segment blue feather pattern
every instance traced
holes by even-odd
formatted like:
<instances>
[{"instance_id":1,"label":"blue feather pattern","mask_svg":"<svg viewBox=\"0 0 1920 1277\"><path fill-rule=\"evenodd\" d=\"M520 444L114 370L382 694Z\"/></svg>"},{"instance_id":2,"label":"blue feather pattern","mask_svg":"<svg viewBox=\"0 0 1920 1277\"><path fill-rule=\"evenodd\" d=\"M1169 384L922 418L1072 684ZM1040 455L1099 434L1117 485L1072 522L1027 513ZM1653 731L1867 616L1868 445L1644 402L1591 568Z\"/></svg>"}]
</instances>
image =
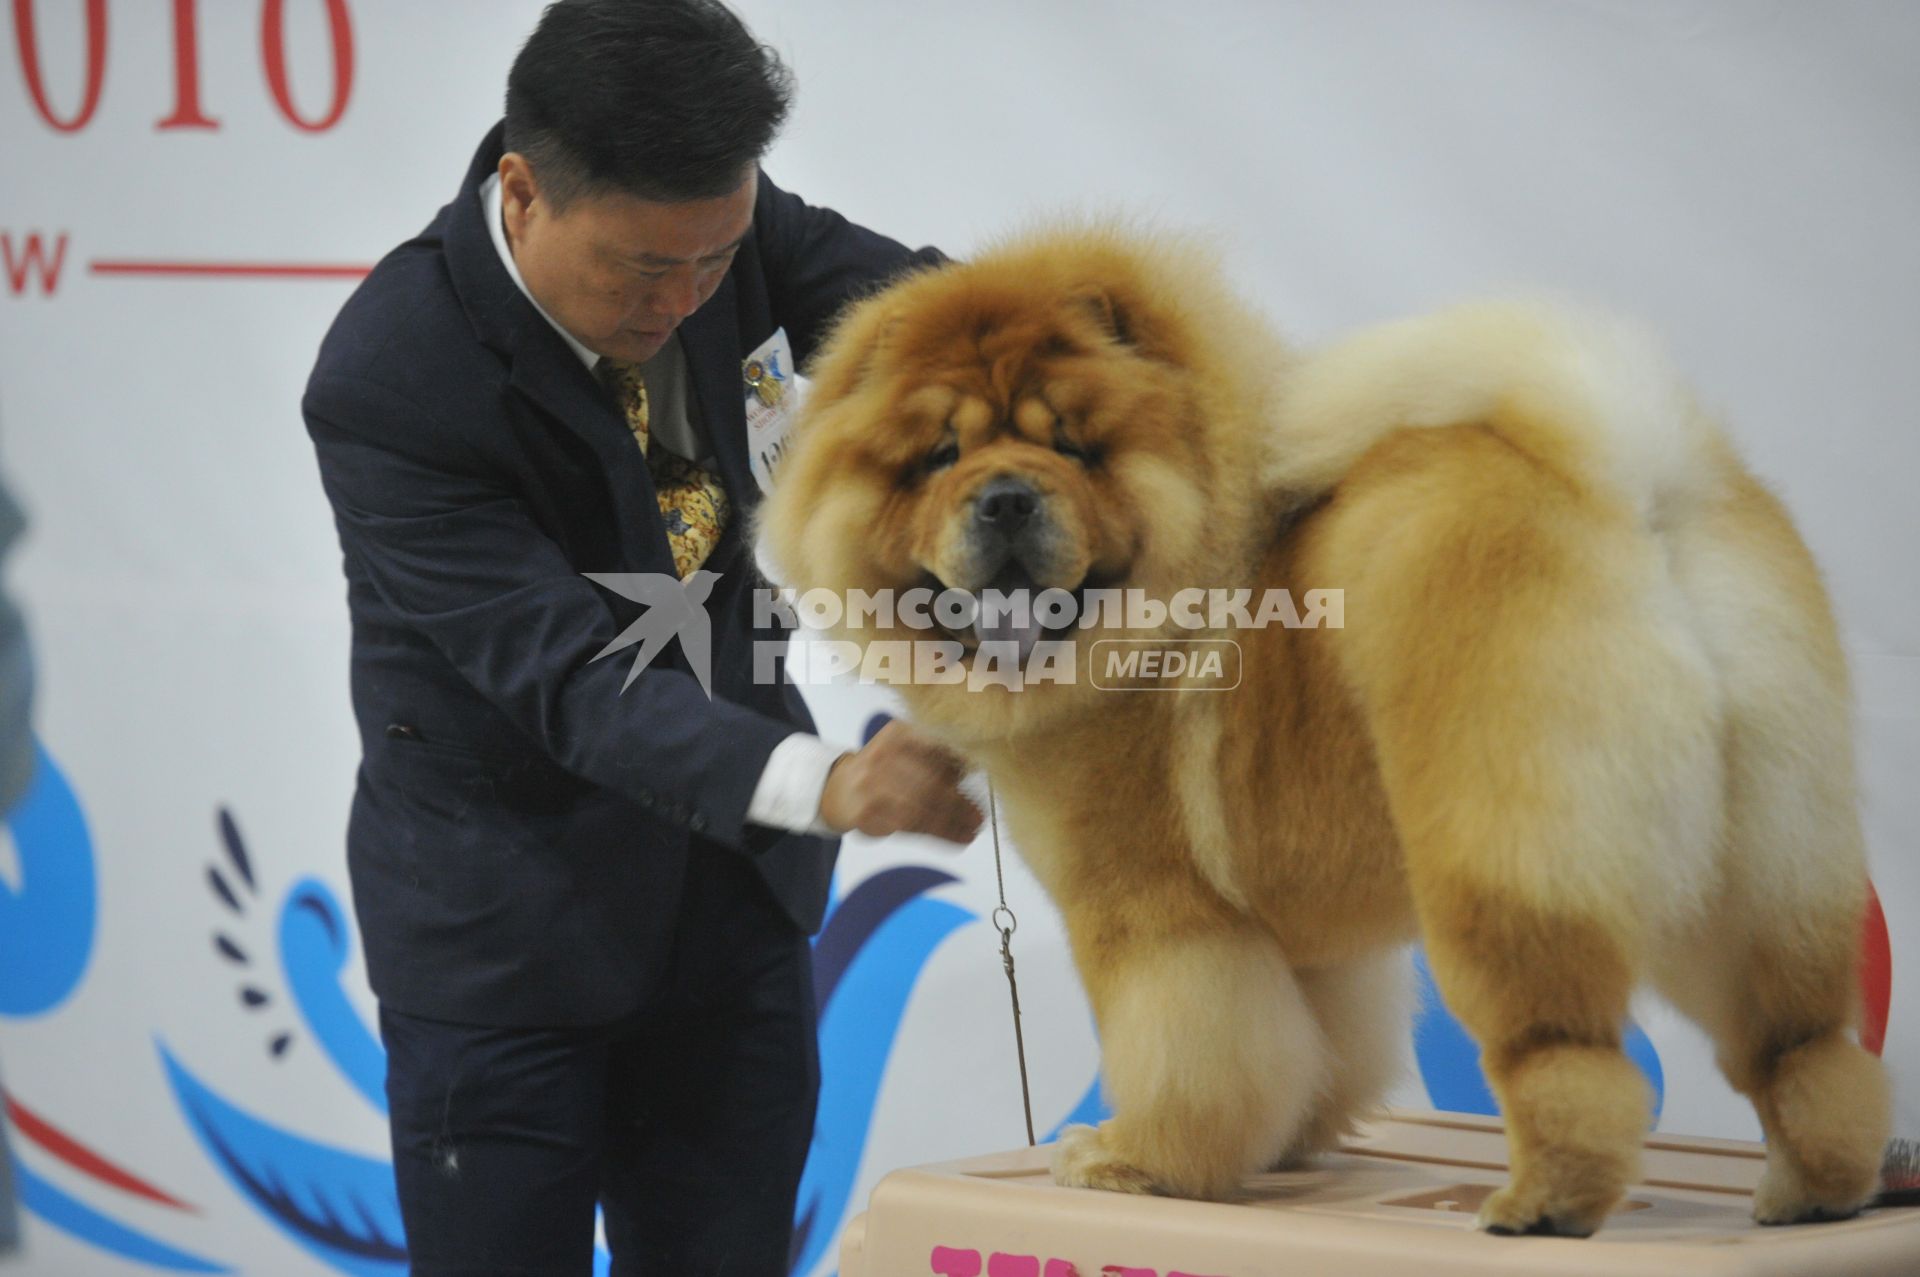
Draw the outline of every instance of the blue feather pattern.
<instances>
[{"instance_id":1,"label":"blue feather pattern","mask_svg":"<svg viewBox=\"0 0 1920 1277\"><path fill-rule=\"evenodd\" d=\"M390 1162L336 1148L268 1123L221 1098L189 1071L161 1043L156 1045L175 1098L205 1150L235 1188L299 1244L331 1267L355 1277L402 1277L406 1270L405 1243Z\"/></svg>"},{"instance_id":2,"label":"blue feather pattern","mask_svg":"<svg viewBox=\"0 0 1920 1277\"><path fill-rule=\"evenodd\" d=\"M386 1114L385 1053L378 1039L349 1000L340 983L350 955L349 926L346 914L326 885L310 877L298 883L288 895L280 911L278 935L281 962L292 998L312 1035L345 1078L378 1113Z\"/></svg>"}]
</instances>

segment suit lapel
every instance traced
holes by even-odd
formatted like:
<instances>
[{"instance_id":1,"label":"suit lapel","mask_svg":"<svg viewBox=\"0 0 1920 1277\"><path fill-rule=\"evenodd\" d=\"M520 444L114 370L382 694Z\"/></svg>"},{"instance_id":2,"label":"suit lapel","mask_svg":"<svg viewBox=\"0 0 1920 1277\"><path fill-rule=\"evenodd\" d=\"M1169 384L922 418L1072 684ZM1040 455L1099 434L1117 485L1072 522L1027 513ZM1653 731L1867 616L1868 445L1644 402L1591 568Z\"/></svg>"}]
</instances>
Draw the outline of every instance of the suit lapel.
<instances>
[{"instance_id":1,"label":"suit lapel","mask_svg":"<svg viewBox=\"0 0 1920 1277\"><path fill-rule=\"evenodd\" d=\"M630 464L644 474L645 468L633 438L612 395L555 332L542 321L540 332L531 334L510 356L509 387L536 405L557 424L565 426L588 443L612 473Z\"/></svg>"}]
</instances>

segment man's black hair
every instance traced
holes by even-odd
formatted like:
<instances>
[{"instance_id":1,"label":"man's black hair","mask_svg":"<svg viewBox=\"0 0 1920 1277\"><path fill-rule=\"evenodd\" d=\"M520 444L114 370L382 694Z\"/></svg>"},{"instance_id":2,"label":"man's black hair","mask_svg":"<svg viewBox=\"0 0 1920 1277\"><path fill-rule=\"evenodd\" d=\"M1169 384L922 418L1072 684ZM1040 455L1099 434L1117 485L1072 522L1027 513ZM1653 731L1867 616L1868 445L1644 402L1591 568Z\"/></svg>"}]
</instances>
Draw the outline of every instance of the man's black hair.
<instances>
[{"instance_id":1,"label":"man's black hair","mask_svg":"<svg viewBox=\"0 0 1920 1277\"><path fill-rule=\"evenodd\" d=\"M736 16L716 0L558 0L549 5L510 70L506 100L505 148L527 157L543 197L560 210L581 195L620 192L663 203L712 198L734 191L751 165L762 156L787 115L792 93L792 75L774 52L758 42Z\"/></svg>"}]
</instances>

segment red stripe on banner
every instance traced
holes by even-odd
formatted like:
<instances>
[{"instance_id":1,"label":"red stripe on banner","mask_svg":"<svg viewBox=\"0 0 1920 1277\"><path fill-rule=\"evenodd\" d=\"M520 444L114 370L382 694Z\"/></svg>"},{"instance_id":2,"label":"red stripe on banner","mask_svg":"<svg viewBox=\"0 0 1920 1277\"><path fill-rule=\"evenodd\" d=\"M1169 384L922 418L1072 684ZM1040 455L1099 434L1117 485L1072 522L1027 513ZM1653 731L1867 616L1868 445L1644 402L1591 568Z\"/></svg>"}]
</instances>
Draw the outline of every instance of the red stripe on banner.
<instances>
[{"instance_id":1,"label":"red stripe on banner","mask_svg":"<svg viewBox=\"0 0 1920 1277\"><path fill-rule=\"evenodd\" d=\"M283 279L363 279L371 270L370 266L308 263L261 263L150 261L96 261L89 263L90 272L97 275L164 277L274 278Z\"/></svg>"},{"instance_id":2,"label":"red stripe on banner","mask_svg":"<svg viewBox=\"0 0 1920 1277\"><path fill-rule=\"evenodd\" d=\"M4 1094L5 1111L12 1125L26 1138L60 1160L91 1177L127 1192L179 1210L198 1213L198 1208L177 1199L107 1160L21 1106L11 1094Z\"/></svg>"},{"instance_id":3,"label":"red stripe on banner","mask_svg":"<svg viewBox=\"0 0 1920 1277\"><path fill-rule=\"evenodd\" d=\"M1892 971L1889 934L1880 901L1870 882L1867 909L1863 927L1863 959L1862 970L1863 1020L1860 1032L1861 1046L1876 1055L1882 1054L1889 1015Z\"/></svg>"}]
</instances>

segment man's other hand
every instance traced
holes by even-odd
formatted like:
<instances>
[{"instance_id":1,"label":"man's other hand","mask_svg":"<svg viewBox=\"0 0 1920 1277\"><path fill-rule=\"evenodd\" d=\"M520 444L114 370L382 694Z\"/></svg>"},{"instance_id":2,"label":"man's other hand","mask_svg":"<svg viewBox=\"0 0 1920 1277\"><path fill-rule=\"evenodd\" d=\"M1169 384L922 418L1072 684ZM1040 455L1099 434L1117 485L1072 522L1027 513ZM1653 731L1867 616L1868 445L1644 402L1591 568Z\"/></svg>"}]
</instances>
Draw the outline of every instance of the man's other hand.
<instances>
[{"instance_id":1,"label":"man's other hand","mask_svg":"<svg viewBox=\"0 0 1920 1277\"><path fill-rule=\"evenodd\" d=\"M842 756L831 768L819 805L820 819L838 832L856 831L874 837L903 832L926 834L963 845L970 842L982 826L982 813L960 791L957 784L967 770L964 762L950 750L899 720L888 722L860 750Z\"/></svg>"}]
</instances>

